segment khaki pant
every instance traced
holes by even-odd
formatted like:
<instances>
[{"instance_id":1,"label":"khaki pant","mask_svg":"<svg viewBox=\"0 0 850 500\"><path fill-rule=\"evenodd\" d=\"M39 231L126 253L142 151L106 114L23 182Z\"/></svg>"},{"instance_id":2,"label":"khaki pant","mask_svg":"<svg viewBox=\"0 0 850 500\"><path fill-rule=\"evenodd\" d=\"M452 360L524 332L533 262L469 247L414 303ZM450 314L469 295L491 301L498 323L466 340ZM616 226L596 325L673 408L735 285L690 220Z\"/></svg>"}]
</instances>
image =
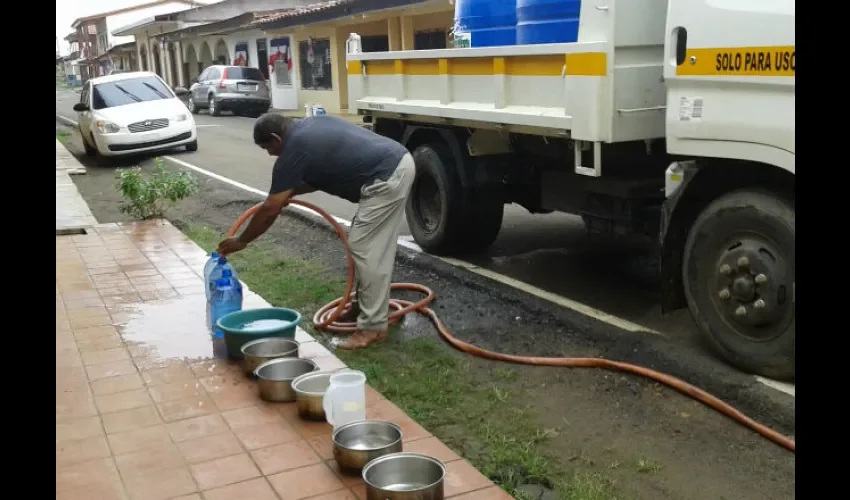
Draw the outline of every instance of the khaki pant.
<instances>
[{"instance_id":1,"label":"khaki pant","mask_svg":"<svg viewBox=\"0 0 850 500\"><path fill-rule=\"evenodd\" d=\"M349 232L349 242L354 261L357 282L356 307L359 311L357 322L358 329L368 331L382 331L387 329L389 308L390 289L397 248L397 241L407 198L411 190L415 175L415 164L411 154L406 154L399 163L394 173L385 181L376 181L372 184L363 186L358 209Z\"/></svg>"}]
</instances>

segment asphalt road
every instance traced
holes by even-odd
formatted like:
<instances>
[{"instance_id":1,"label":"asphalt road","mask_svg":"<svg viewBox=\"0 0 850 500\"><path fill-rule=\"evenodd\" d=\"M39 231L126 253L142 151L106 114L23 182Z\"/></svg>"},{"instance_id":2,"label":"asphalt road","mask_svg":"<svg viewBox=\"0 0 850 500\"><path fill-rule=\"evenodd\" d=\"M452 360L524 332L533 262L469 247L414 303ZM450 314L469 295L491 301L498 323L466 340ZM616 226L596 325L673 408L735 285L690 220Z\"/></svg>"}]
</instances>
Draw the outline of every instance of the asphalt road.
<instances>
[{"instance_id":1,"label":"asphalt road","mask_svg":"<svg viewBox=\"0 0 850 500\"><path fill-rule=\"evenodd\" d=\"M519 281L550 293L583 304L657 332L675 342L698 345L698 335L687 310L662 317L658 303L658 289L653 260L639 251L589 239L580 218L563 214L532 215L517 205L506 206L504 223L498 238L488 254L475 260L473 264ZM251 138L253 119L227 115L215 118L204 113L195 116L199 132L199 150L195 152L174 152L171 156L206 170L263 191L269 187L273 159L254 145ZM356 206L341 199L320 193L314 193L303 198L322 207L334 215L349 220L353 217ZM80 95L71 91L56 91L56 114L74 120L77 116L72 107ZM409 230L405 224L401 234L409 236Z\"/></svg>"}]
</instances>

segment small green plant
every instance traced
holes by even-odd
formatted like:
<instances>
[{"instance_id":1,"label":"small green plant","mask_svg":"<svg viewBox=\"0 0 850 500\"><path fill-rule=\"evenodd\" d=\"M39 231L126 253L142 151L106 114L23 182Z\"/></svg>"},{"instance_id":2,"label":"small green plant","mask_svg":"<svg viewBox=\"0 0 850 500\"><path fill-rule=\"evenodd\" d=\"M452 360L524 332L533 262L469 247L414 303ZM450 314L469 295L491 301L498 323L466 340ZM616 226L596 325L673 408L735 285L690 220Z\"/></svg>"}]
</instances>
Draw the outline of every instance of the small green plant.
<instances>
[{"instance_id":1,"label":"small green plant","mask_svg":"<svg viewBox=\"0 0 850 500\"><path fill-rule=\"evenodd\" d=\"M121 212L142 220L162 217L167 209L197 192L197 183L189 173L183 171L174 173L167 171L161 158L155 158L155 171L148 180L143 177L141 168L137 167L121 170L116 174L117 182L116 187L125 200L120 207Z\"/></svg>"}]
</instances>

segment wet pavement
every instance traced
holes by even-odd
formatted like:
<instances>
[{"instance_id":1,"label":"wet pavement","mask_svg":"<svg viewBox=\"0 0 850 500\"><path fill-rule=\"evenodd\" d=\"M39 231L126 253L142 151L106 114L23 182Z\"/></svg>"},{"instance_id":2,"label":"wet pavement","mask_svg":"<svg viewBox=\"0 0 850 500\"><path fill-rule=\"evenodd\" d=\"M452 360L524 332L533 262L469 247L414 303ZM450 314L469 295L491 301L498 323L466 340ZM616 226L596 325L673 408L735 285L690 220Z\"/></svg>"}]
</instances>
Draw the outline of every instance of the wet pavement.
<instances>
[{"instance_id":1,"label":"wet pavement","mask_svg":"<svg viewBox=\"0 0 850 500\"><path fill-rule=\"evenodd\" d=\"M57 179L57 223L79 217L75 227L84 227L83 234L56 235L56 499L201 500L241 498L295 500L365 500L365 485L361 479L340 473L333 458L329 424L301 421L294 403L274 404L260 400L256 383L248 379L236 362L215 358L205 322L202 268L208 256L167 221L99 225L90 214L78 216L84 203L75 190L62 189ZM470 500L511 498L377 392L367 388L367 417L395 422L403 430L405 451L422 452L444 461L448 471L445 483L447 497ZM321 370L334 371L346 366L300 328L296 335L302 356L314 360ZM245 286L244 309L270 306Z\"/></svg>"}]
</instances>

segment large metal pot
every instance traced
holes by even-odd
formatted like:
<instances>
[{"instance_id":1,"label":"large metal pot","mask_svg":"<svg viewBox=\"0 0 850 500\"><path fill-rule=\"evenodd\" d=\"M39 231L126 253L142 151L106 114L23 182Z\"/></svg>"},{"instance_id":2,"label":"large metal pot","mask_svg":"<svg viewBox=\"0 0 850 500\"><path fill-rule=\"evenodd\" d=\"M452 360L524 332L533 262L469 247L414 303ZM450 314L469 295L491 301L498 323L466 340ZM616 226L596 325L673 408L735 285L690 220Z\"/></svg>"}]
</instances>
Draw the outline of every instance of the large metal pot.
<instances>
[{"instance_id":1,"label":"large metal pot","mask_svg":"<svg viewBox=\"0 0 850 500\"><path fill-rule=\"evenodd\" d=\"M323 405L323 401L324 395L330 383L331 372L311 372L296 378L292 383L292 387L296 395L296 402L300 417L307 420L322 421L326 421Z\"/></svg>"},{"instance_id":2,"label":"large metal pot","mask_svg":"<svg viewBox=\"0 0 850 500\"><path fill-rule=\"evenodd\" d=\"M435 458L416 453L402 452L383 456L369 462L363 470L362 476L366 486L367 500L444 500L444 483L446 472L444 464Z\"/></svg>"},{"instance_id":3,"label":"large metal pot","mask_svg":"<svg viewBox=\"0 0 850 500\"><path fill-rule=\"evenodd\" d=\"M341 471L351 474L358 474L371 461L382 456L402 451L402 430L396 425L389 422L377 420L360 420L343 425L337 428L332 435L334 457Z\"/></svg>"},{"instance_id":4,"label":"large metal pot","mask_svg":"<svg viewBox=\"0 0 850 500\"><path fill-rule=\"evenodd\" d=\"M291 402L295 400L296 396L291 384L294 379L304 374L318 370L317 366L312 360L296 358L278 358L261 364L254 373L258 379L259 393L263 400L274 402Z\"/></svg>"},{"instance_id":5,"label":"large metal pot","mask_svg":"<svg viewBox=\"0 0 850 500\"><path fill-rule=\"evenodd\" d=\"M247 374L251 374L262 364L273 359L284 358L297 358L299 354L299 343L293 340L276 337L267 337L245 343L240 349L243 356L243 368Z\"/></svg>"}]
</instances>

